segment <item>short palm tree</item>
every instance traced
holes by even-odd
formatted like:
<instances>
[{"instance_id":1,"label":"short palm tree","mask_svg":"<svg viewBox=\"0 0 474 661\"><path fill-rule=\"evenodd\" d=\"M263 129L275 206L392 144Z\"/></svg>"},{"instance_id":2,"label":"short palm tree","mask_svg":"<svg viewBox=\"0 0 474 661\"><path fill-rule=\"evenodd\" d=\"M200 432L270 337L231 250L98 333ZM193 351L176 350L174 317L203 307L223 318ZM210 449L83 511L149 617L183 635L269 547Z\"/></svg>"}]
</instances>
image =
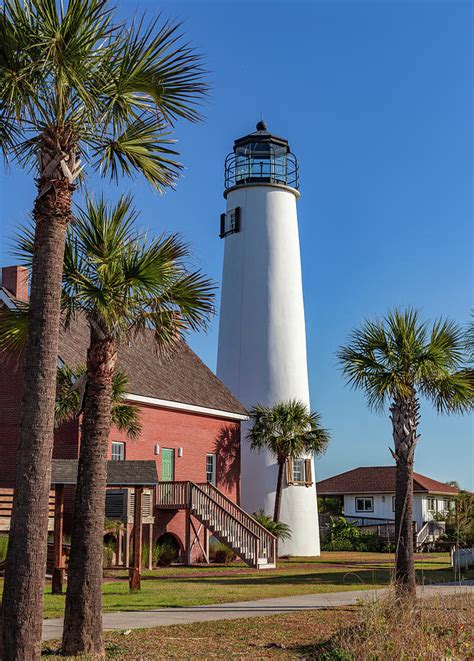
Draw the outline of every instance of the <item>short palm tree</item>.
<instances>
[{"instance_id":1,"label":"short palm tree","mask_svg":"<svg viewBox=\"0 0 474 661\"><path fill-rule=\"evenodd\" d=\"M55 407L55 423L57 427L63 423L78 417L81 413L83 401L82 392L82 383L85 388L87 373L85 365L81 365L74 369L65 365L58 368L57 381L57 395ZM112 398L111 423L116 426L118 430L124 433L131 439L137 439L141 431L140 416L139 409L135 406L126 403L125 395L127 390L127 376L121 369L117 369L112 378Z\"/></svg>"},{"instance_id":2,"label":"short palm tree","mask_svg":"<svg viewBox=\"0 0 474 661\"><path fill-rule=\"evenodd\" d=\"M82 408L81 444L69 564L63 639L63 654L102 653L102 553L106 479L106 460L112 415L113 380L115 372L118 345L148 332L153 332L157 351L165 354L180 346L184 332L205 327L213 311L213 284L199 272L190 272L187 267L188 248L174 235L150 241L135 229L137 214L132 207L130 198L122 197L116 206L107 205L103 199L96 202L89 198L85 210L79 210L74 223L68 230L64 260L62 305L64 322L67 328L81 314L87 319L90 331L90 342L87 354L87 369ZM21 243L21 253L32 254L32 235L25 231Z\"/></svg>"},{"instance_id":3,"label":"short palm tree","mask_svg":"<svg viewBox=\"0 0 474 661\"><path fill-rule=\"evenodd\" d=\"M272 517L266 514L262 508L259 511L253 514L253 518L261 525L272 534L279 540L287 540L291 538L291 529L289 525L279 521L274 521Z\"/></svg>"},{"instance_id":4,"label":"short palm tree","mask_svg":"<svg viewBox=\"0 0 474 661\"><path fill-rule=\"evenodd\" d=\"M340 348L338 355L344 374L351 385L364 391L370 408L377 411L389 404L392 424L394 448L391 452L396 463L395 523L396 533L396 584L399 596L404 594L415 595L414 547L413 530L413 471L415 447L419 438L419 395L431 401L439 413L464 412L471 408L473 403L472 382L464 368L463 335L461 329L450 321L438 321L430 325L421 321L417 312L409 308L404 311L390 312L384 320L366 321L361 328L354 331L349 344Z\"/></svg>"},{"instance_id":5,"label":"short palm tree","mask_svg":"<svg viewBox=\"0 0 474 661\"><path fill-rule=\"evenodd\" d=\"M319 414L310 411L303 402L296 400L291 400L286 402L281 402L269 407L259 404L252 408L250 415L251 426L247 437L251 444L251 448L256 451L266 450L273 454L278 464L278 474L275 498L273 520L279 523L285 465L289 459L296 459L306 455L320 455L325 451L330 439L329 433L321 426Z\"/></svg>"},{"instance_id":6,"label":"short palm tree","mask_svg":"<svg viewBox=\"0 0 474 661\"><path fill-rule=\"evenodd\" d=\"M31 286L28 342L25 352L26 369L23 389L21 426L16 485L3 595L4 613L4 658L39 659L42 618L42 605L46 558L47 511L54 418L54 399L60 306L61 276L66 228L71 217L71 197L77 185L88 171L96 171L115 180L135 174L143 175L155 190L163 190L174 185L180 168L170 147L169 128L177 117L193 121L199 117L196 107L206 90L199 58L180 38L178 24L139 21L131 25L116 21L109 0L3 0L0 9L0 148L5 156L33 172L38 186L33 215L36 224Z\"/></svg>"}]
</instances>

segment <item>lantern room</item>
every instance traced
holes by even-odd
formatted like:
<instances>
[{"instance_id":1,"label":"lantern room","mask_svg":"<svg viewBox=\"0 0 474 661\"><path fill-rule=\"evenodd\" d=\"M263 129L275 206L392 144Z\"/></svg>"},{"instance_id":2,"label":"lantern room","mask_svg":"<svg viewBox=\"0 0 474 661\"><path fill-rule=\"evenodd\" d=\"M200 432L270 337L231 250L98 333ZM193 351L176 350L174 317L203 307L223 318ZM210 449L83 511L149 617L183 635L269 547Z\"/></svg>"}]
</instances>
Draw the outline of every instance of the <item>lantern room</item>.
<instances>
[{"instance_id":1,"label":"lantern room","mask_svg":"<svg viewBox=\"0 0 474 661\"><path fill-rule=\"evenodd\" d=\"M295 156L291 153L288 141L284 139L271 134L268 130L265 122L261 119L256 126L256 131L234 141L234 151L228 155L225 161L225 190L238 186L250 184L276 184L283 185L298 189L298 164Z\"/></svg>"}]
</instances>

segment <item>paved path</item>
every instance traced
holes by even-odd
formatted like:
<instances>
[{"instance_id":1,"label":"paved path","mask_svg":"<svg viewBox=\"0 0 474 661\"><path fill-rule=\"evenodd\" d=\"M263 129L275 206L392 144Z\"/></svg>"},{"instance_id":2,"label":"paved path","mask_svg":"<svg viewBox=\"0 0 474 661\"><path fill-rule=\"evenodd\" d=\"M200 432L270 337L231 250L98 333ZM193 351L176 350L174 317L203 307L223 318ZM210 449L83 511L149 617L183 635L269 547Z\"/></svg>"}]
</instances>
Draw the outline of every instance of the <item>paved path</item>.
<instances>
[{"instance_id":1,"label":"paved path","mask_svg":"<svg viewBox=\"0 0 474 661\"><path fill-rule=\"evenodd\" d=\"M363 590L310 594L280 598L267 599L183 608L165 608L142 611L122 611L103 614L104 630L122 630L153 627L209 621L265 616L305 610L323 609L355 604L360 599L371 598L384 593L387 589ZM474 595L474 587L444 586L427 586L418 589L418 596L448 595L463 592L468 592ZM62 634L62 619L49 619L43 621L43 640L58 639Z\"/></svg>"}]
</instances>

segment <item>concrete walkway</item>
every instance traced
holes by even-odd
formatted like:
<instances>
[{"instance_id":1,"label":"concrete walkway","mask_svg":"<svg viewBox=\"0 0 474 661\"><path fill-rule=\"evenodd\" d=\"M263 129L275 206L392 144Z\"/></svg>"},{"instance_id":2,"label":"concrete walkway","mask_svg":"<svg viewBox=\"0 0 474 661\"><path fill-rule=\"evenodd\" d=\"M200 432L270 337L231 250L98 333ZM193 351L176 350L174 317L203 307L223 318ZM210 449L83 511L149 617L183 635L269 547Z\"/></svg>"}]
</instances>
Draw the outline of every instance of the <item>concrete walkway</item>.
<instances>
[{"instance_id":1,"label":"concrete walkway","mask_svg":"<svg viewBox=\"0 0 474 661\"><path fill-rule=\"evenodd\" d=\"M363 590L310 594L288 597L183 608L165 608L142 611L126 611L103 613L104 630L122 630L153 627L209 621L257 617L307 610L323 609L356 604L361 599L373 598L384 593L387 589ZM462 592L474 595L474 586L446 586L427 586L418 588L418 596L423 597L438 595L450 595ZM43 622L43 640L57 639L62 637L62 619L48 619Z\"/></svg>"}]
</instances>

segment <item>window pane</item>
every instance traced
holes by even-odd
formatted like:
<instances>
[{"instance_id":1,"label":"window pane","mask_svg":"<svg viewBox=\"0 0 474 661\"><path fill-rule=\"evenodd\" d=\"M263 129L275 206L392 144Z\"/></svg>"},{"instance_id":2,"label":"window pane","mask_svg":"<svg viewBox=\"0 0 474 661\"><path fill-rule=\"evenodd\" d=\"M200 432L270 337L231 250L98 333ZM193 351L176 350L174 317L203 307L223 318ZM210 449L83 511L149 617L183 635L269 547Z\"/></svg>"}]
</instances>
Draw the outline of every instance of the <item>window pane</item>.
<instances>
[{"instance_id":1,"label":"window pane","mask_svg":"<svg viewBox=\"0 0 474 661\"><path fill-rule=\"evenodd\" d=\"M293 459L293 482L305 482L305 464L304 459Z\"/></svg>"},{"instance_id":2,"label":"window pane","mask_svg":"<svg viewBox=\"0 0 474 661\"><path fill-rule=\"evenodd\" d=\"M121 461L125 460L125 443L123 442L113 442L112 445L111 459L117 461Z\"/></svg>"},{"instance_id":3,"label":"window pane","mask_svg":"<svg viewBox=\"0 0 474 661\"><path fill-rule=\"evenodd\" d=\"M373 510L373 499L374 498L371 497L367 498L356 498L356 511L361 512L372 512Z\"/></svg>"},{"instance_id":4,"label":"window pane","mask_svg":"<svg viewBox=\"0 0 474 661\"><path fill-rule=\"evenodd\" d=\"M212 484L216 483L216 454L206 454L206 481Z\"/></svg>"}]
</instances>

